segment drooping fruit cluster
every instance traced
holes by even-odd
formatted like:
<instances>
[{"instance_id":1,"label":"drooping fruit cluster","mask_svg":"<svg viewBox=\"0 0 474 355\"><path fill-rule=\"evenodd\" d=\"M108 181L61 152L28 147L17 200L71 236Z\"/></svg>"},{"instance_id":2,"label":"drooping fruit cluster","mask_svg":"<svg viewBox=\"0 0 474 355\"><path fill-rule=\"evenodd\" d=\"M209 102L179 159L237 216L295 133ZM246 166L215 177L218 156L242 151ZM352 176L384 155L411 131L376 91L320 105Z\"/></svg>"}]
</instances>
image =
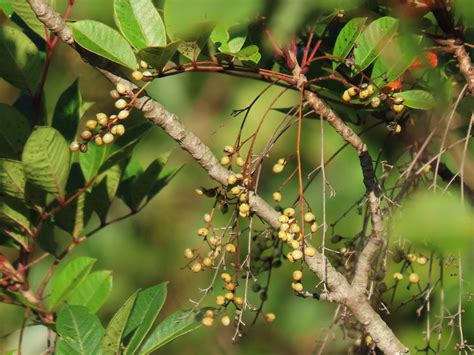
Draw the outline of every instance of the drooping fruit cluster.
<instances>
[{"instance_id":1,"label":"drooping fruit cluster","mask_svg":"<svg viewBox=\"0 0 474 355\"><path fill-rule=\"evenodd\" d=\"M358 99L367 105L369 105L373 108L378 108L383 102L387 102L392 110L396 113L401 113L404 109L403 98L399 96L394 96L388 95L384 93L376 93L373 85L364 83L359 87L354 86L349 88L345 90L342 96L343 101L348 102L357 97Z\"/></svg>"},{"instance_id":2,"label":"drooping fruit cluster","mask_svg":"<svg viewBox=\"0 0 474 355\"><path fill-rule=\"evenodd\" d=\"M98 146L111 143L117 138L125 134L125 127L123 123L129 116L132 108L129 103L125 100L124 95L127 94L127 88L123 83L118 83L115 89L111 91L112 98L116 99L115 106L119 111L115 114L109 116L104 113L97 113L95 119L89 120L86 123L86 129L80 133L81 142L73 141L70 146L71 152L87 152L89 142L94 142Z\"/></svg>"}]
</instances>

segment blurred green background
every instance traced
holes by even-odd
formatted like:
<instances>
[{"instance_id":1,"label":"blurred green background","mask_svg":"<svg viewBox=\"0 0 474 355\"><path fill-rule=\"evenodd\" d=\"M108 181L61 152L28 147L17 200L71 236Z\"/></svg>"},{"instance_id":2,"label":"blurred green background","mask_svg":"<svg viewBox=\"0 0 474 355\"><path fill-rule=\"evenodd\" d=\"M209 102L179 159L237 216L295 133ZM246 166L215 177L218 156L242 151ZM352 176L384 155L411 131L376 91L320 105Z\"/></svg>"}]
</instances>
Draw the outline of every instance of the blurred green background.
<instances>
[{"instance_id":1,"label":"blurred green background","mask_svg":"<svg viewBox=\"0 0 474 355\"><path fill-rule=\"evenodd\" d=\"M163 153L171 151L170 166L185 166L172 182L138 215L108 227L77 248L71 256L86 255L97 258L96 270L103 269L113 270L114 284L112 296L99 313L105 323L133 291L169 280L169 296L160 319L181 308L191 307L190 299L197 300L200 296L199 288L207 287L211 277L210 272L194 274L182 267L186 264L181 252L187 247L195 248L200 242L194 231L202 225L202 216L212 208L213 200L196 196L194 189L200 186L215 186L201 169L158 128L153 128L134 154L144 166ZM261 320L246 332L245 336L234 345L231 340L234 330L216 326L210 329L201 329L175 341L160 351L165 354L308 354L319 348L322 341L327 338L326 353L345 353L353 340L343 336L338 327L330 328L336 305L295 297L290 287L291 273L295 266L285 264L274 272L267 302L263 311L276 313L278 319L270 325ZM233 144L243 116L235 118L230 115L232 110L246 107L266 85L262 83L214 74L190 73L156 80L148 92L170 111L176 113L188 128L193 131L220 156L224 145ZM79 77L83 100L96 103L85 116L84 121L99 112L113 112L113 101L108 94L112 86L99 73L83 62L73 50L60 43L56 48L45 90L47 110L51 114L59 96L75 79ZM337 194L327 202L328 223L333 222L356 201L362 197L364 192L358 160L352 150L346 149L327 168L327 177ZM420 319L415 315L418 304L412 303L385 317L393 329L411 349L424 346L423 333L426 327L425 314ZM271 167L278 158L295 153L296 131L294 126L278 143L264 167L259 191L266 199L285 179L296 163L292 161L283 175L271 175ZM270 21L282 38L300 25L297 14L305 9L306 1L267 1L265 8L270 9ZM320 149L320 121L310 120L305 123L302 137L304 157L303 167L305 175L319 165ZM112 0L77 0L70 19L94 19L113 26ZM23 315L21 308L0 304L0 337L20 327ZM252 133L266 109L281 89L272 87L258 102L251 111L244 133L244 138ZM452 312L456 311L458 297L456 267L454 262L445 274L446 306ZM361 217L354 210L336 226L336 233L346 237L353 237L361 228ZM321 180L318 176L309 189L306 196L319 221L322 217L322 199ZM283 117L281 113L271 111L257 141L257 150L263 147ZM384 126L368 135L368 143L375 155L383 144L395 144L393 136L388 136ZM329 157L342 145L341 138L325 126L325 156ZM0 79L0 102L13 103L20 92ZM465 339L474 339L472 304L466 297ZM297 183L294 179L284 190L284 203L292 203L297 194ZM291 106L298 102L298 95L287 91L278 102L279 107ZM404 282L396 295L396 305L416 294L415 290L407 290ZM38 281L45 272L50 260L46 259L34 270L33 279ZM126 209L117 200L110 217L121 216ZM307 273L304 280L306 288L315 286L319 281ZM431 305L433 320L440 306L436 296ZM466 280L472 279L472 263L467 263ZM426 276L427 267L414 266L422 277ZM390 265L387 284L392 285L390 275L398 269ZM58 8L63 11L66 1L58 0ZM472 258L472 252L466 252L465 259ZM210 305L214 299L212 294L207 301ZM260 276L264 284L265 274Z\"/></svg>"}]
</instances>

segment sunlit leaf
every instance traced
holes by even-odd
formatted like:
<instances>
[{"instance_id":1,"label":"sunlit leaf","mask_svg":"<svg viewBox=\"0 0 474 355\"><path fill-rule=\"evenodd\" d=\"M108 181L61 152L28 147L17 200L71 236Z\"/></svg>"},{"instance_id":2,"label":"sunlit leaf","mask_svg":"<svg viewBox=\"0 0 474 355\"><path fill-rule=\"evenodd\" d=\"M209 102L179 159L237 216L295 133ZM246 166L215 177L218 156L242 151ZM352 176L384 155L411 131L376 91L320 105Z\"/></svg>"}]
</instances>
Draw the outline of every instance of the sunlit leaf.
<instances>
[{"instance_id":1,"label":"sunlit leaf","mask_svg":"<svg viewBox=\"0 0 474 355\"><path fill-rule=\"evenodd\" d=\"M339 33L334 46L333 52L333 56L343 59L347 57L361 33L368 18L362 18L358 17L352 19L343 27ZM333 69L337 68L337 67L341 62L341 60L335 60L333 63Z\"/></svg>"},{"instance_id":2,"label":"sunlit leaf","mask_svg":"<svg viewBox=\"0 0 474 355\"><path fill-rule=\"evenodd\" d=\"M171 43L165 47L149 47L141 49L138 53L138 57L142 59L159 71L163 69L167 63L174 55L178 49L182 41L176 41Z\"/></svg>"},{"instance_id":3,"label":"sunlit leaf","mask_svg":"<svg viewBox=\"0 0 474 355\"><path fill-rule=\"evenodd\" d=\"M425 110L432 109L435 105L435 101L433 96L429 92L422 90L410 90L397 93L393 95L396 97L401 97L404 99L403 104L408 107L416 109Z\"/></svg>"},{"instance_id":4,"label":"sunlit leaf","mask_svg":"<svg viewBox=\"0 0 474 355\"><path fill-rule=\"evenodd\" d=\"M116 31L103 23L91 20L82 20L71 24L75 41L82 47L100 56L134 70L136 69L136 59L132 49L124 38Z\"/></svg>"},{"instance_id":5,"label":"sunlit leaf","mask_svg":"<svg viewBox=\"0 0 474 355\"><path fill-rule=\"evenodd\" d=\"M100 270L89 274L80 285L73 292L67 299L67 303L73 305L78 305L86 307L91 313L96 313L108 299L111 293L113 280L112 279L112 271Z\"/></svg>"}]
</instances>

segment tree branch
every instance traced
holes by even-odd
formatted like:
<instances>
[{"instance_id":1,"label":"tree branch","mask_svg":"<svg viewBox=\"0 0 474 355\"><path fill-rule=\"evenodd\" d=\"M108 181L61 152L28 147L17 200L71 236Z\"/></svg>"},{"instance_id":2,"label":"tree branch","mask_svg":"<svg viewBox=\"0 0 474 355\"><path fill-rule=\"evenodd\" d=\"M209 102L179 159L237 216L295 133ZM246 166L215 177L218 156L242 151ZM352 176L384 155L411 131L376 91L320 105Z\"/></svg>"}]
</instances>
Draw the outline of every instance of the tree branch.
<instances>
[{"instance_id":1,"label":"tree branch","mask_svg":"<svg viewBox=\"0 0 474 355\"><path fill-rule=\"evenodd\" d=\"M348 307L359 322L363 324L381 350L389 354L407 353L408 351L396 337L390 329L371 306L364 294L354 298L357 293L356 289L352 287L343 275L339 272L318 252L314 257L305 257L305 261L309 267L321 280L325 280L332 296L326 298L336 300ZM194 133L186 129L176 116L165 109L162 105L145 95L136 100L134 105L143 112L145 117L155 124L159 126L173 139L178 143L181 148L189 153L208 174L211 178L227 186L227 177L233 174L221 165L208 146L203 143ZM73 46L72 34L63 20L42 0L27 0L38 17L50 30L57 34L60 39ZM249 192L249 203L252 211L273 228L278 229L280 225L278 220L279 214L267 203L254 192ZM361 152L366 150L365 146L357 135L348 127L340 124L342 121L328 108L323 103L319 108L325 112L325 117L343 137ZM99 69L113 84L123 83L130 93L138 88L131 82L103 69ZM320 99L314 95L313 103Z\"/></svg>"}]
</instances>

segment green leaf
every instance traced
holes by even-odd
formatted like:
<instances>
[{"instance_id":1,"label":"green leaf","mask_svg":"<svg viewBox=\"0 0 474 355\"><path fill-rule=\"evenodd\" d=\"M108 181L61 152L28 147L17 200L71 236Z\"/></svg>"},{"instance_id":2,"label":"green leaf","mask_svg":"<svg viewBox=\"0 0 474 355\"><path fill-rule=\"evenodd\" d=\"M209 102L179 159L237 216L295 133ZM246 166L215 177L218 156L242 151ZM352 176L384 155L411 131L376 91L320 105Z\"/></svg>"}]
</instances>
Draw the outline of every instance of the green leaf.
<instances>
[{"instance_id":1,"label":"green leaf","mask_svg":"<svg viewBox=\"0 0 474 355\"><path fill-rule=\"evenodd\" d=\"M79 79L76 79L60 96L56 105L51 126L55 128L66 138L67 141L72 141L75 137L81 113L82 100L79 88Z\"/></svg>"},{"instance_id":2,"label":"green leaf","mask_svg":"<svg viewBox=\"0 0 474 355\"><path fill-rule=\"evenodd\" d=\"M9 196L20 200L24 200L25 196L25 189L26 181L25 177L22 163L18 161L0 158L0 196L3 195Z\"/></svg>"},{"instance_id":3,"label":"green leaf","mask_svg":"<svg viewBox=\"0 0 474 355\"><path fill-rule=\"evenodd\" d=\"M163 69L168 62L174 55L177 51L182 41L176 41L171 43L165 47L149 47L141 49L138 53L138 57L142 59L159 71Z\"/></svg>"},{"instance_id":4,"label":"green leaf","mask_svg":"<svg viewBox=\"0 0 474 355\"><path fill-rule=\"evenodd\" d=\"M27 141L23 152L22 159L27 180L38 187L47 192L51 193L60 198L64 197L64 189L68 178L70 167L70 154L68 145L63 136L53 128L47 127L36 127Z\"/></svg>"},{"instance_id":5,"label":"green leaf","mask_svg":"<svg viewBox=\"0 0 474 355\"><path fill-rule=\"evenodd\" d=\"M259 52L259 48L253 44L242 49L236 53L234 55L240 60L244 62L245 61L252 62L256 64L260 61L261 57L261 55Z\"/></svg>"},{"instance_id":6,"label":"green leaf","mask_svg":"<svg viewBox=\"0 0 474 355\"><path fill-rule=\"evenodd\" d=\"M92 314L84 307L80 306L66 305L58 314L56 325L57 331L61 338L56 350L56 354L72 355L79 354L83 355L100 354L100 346L104 334L104 330L97 316Z\"/></svg>"},{"instance_id":7,"label":"green leaf","mask_svg":"<svg viewBox=\"0 0 474 355\"><path fill-rule=\"evenodd\" d=\"M148 47L162 47L166 46L166 33L164 25L160 15L153 4L151 0L114 0L114 12L116 23L122 33L132 46L139 50Z\"/></svg>"},{"instance_id":8,"label":"green leaf","mask_svg":"<svg viewBox=\"0 0 474 355\"><path fill-rule=\"evenodd\" d=\"M359 70L363 70L369 66L374 61L396 33L398 27L399 21L391 17L382 17L369 24L355 42L355 47L354 51L355 63L357 65Z\"/></svg>"},{"instance_id":9,"label":"green leaf","mask_svg":"<svg viewBox=\"0 0 474 355\"><path fill-rule=\"evenodd\" d=\"M141 165L138 160L132 157L129 161L122 176L117 195L120 199L122 199L129 208L132 209L132 189L134 181L143 173L143 169Z\"/></svg>"},{"instance_id":10,"label":"green leaf","mask_svg":"<svg viewBox=\"0 0 474 355\"><path fill-rule=\"evenodd\" d=\"M106 301L111 294L113 281L111 271L104 270L91 273L85 279L74 291L67 299L67 303L73 305L80 305L85 307L92 313L96 313Z\"/></svg>"},{"instance_id":11,"label":"green leaf","mask_svg":"<svg viewBox=\"0 0 474 355\"><path fill-rule=\"evenodd\" d=\"M105 354L117 354L121 353L122 347L122 337L130 315L138 294L138 291L131 295L127 300L120 308L113 317L110 321L106 329L106 332L102 344L102 349Z\"/></svg>"},{"instance_id":12,"label":"green leaf","mask_svg":"<svg viewBox=\"0 0 474 355\"><path fill-rule=\"evenodd\" d=\"M38 51L35 45L25 34L13 27L2 25L0 28L0 77L2 77L11 84L22 90L27 90L30 94L34 94L38 86L43 67L43 60Z\"/></svg>"},{"instance_id":13,"label":"green leaf","mask_svg":"<svg viewBox=\"0 0 474 355\"><path fill-rule=\"evenodd\" d=\"M167 293L167 283L163 283L144 290L139 293L134 307L128 321L124 334L124 339L129 340L124 353L127 354L135 354L142 343L157 317L166 299Z\"/></svg>"},{"instance_id":14,"label":"green leaf","mask_svg":"<svg viewBox=\"0 0 474 355\"><path fill-rule=\"evenodd\" d=\"M101 222L105 222L107 217L108 212L117 192L120 181L122 170L121 164L117 164L110 167L98 176L93 186L91 194L91 203L94 209L100 218Z\"/></svg>"},{"instance_id":15,"label":"green leaf","mask_svg":"<svg viewBox=\"0 0 474 355\"><path fill-rule=\"evenodd\" d=\"M431 192L417 193L408 200L407 200L395 217L394 223L391 224L396 237L400 236L410 241L417 246L426 246L433 247L444 254L455 252L459 249L467 251L472 249L472 237L474 229L474 209L468 204L461 206L459 195L455 196L444 194L442 195Z\"/></svg>"},{"instance_id":16,"label":"green leaf","mask_svg":"<svg viewBox=\"0 0 474 355\"><path fill-rule=\"evenodd\" d=\"M182 39L179 45L178 50L183 56L191 60L197 59L201 52L206 46L208 42L209 38L215 24L206 22L195 26L195 27L191 34L177 39L178 40Z\"/></svg>"},{"instance_id":17,"label":"green leaf","mask_svg":"<svg viewBox=\"0 0 474 355\"><path fill-rule=\"evenodd\" d=\"M11 0L0 0L0 10L3 11L6 16L11 16L13 12L12 3L11 5Z\"/></svg>"},{"instance_id":18,"label":"green leaf","mask_svg":"<svg viewBox=\"0 0 474 355\"><path fill-rule=\"evenodd\" d=\"M91 217L93 209L92 204L92 199L90 194L86 193L82 193L79 197L75 199L72 203L65 208L58 212L55 216L55 221L58 226L65 231L78 238L82 233L87 224Z\"/></svg>"},{"instance_id":19,"label":"green leaf","mask_svg":"<svg viewBox=\"0 0 474 355\"><path fill-rule=\"evenodd\" d=\"M8 238L5 241L0 238L0 246L11 247L18 249L20 245L24 249L29 252L31 251L30 246L30 237L23 232L20 231L17 227L11 226L5 226L0 223L0 234Z\"/></svg>"},{"instance_id":20,"label":"green leaf","mask_svg":"<svg viewBox=\"0 0 474 355\"><path fill-rule=\"evenodd\" d=\"M154 330L150 334L144 343L139 353L148 354L162 347L177 338L199 328L201 325L198 315L189 310L181 310L169 316L156 326Z\"/></svg>"},{"instance_id":21,"label":"green leaf","mask_svg":"<svg viewBox=\"0 0 474 355\"><path fill-rule=\"evenodd\" d=\"M421 38L421 36L407 35L392 39L384 49L377 60L375 61L371 76L374 83L378 86L385 86L386 84L396 80L406 71L416 56L420 53L419 49Z\"/></svg>"},{"instance_id":22,"label":"green leaf","mask_svg":"<svg viewBox=\"0 0 474 355\"><path fill-rule=\"evenodd\" d=\"M80 46L100 56L129 68L135 71L137 62L131 47L130 47L125 39L116 31L110 27L100 22L89 20L83 20L71 24L75 40Z\"/></svg>"},{"instance_id":23,"label":"green leaf","mask_svg":"<svg viewBox=\"0 0 474 355\"><path fill-rule=\"evenodd\" d=\"M45 40L45 28L44 24L40 22L28 3L28 2L21 0L13 0L12 3L13 10L30 29L38 35L41 39ZM46 1L49 3L51 1Z\"/></svg>"},{"instance_id":24,"label":"green leaf","mask_svg":"<svg viewBox=\"0 0 474 355\"><path fill-rule=\"evenodd\" d=\"M20 158L24 146L30 134L31 130L28 120L13 107L2 103L0 103L0 114L2 122L2 128L0 131L0 157L13 158Z\"/></svg>"},{"instance_id":25,"label":"green leaf","mask_svg":"<svg viewBox=\"0 0 474 355\"><path fill-rule=\"evenodd\" d=\"M79 155L79 160L82 171L86 180L89 181L95 176L96 176L99 170L102 165L106 160L110 154L112 146L108 145L98 147L94 144L91 144L87 152Z\"/></svg>"},{"instance_id":26,"label":"green leaf","mask_svg":"<svg viewBox=\"0 0 474 355\"><path fill-rule=\"evenodd\" d=\"M10 197L2 197L0 200L0 223L19 227L22 229L29 230L31 226L32 215L32 211L25 205L24 201L17 200Z\"/></svg>"},{"instance_id":27,"label":"green leaf","mask_svg":"<svg viewBox=\"0 0 474 355\"><path fill-rule=\"evenodd\" d=\"M342 60L346 58L352 49L356 40L358 39L362 31L367 20L366 18L357 17L352 19L343 27L339 33L333 48L333 56L341 59L333 61L333 69L335 69L341 64Z\"/></svg>"},{"instance_id":28,"label":"green leaf","mask_svg":"<svg viewBox=\"0 0 474 355\"><path fill-rule=\"evenodd\" d=\"M131 197L131 208L134 210L138 209L141 203L154 186L159 177L161 172L169 157L169 154L166 155L152 162L147 168L145 172L136 177L134 181L132 186Z\"/></svg>"},{"instance_id":29,"label":"green leaf","mask_svg":"<svg viewBox=\"0 0 474 355\"><path fill-rule=\"evenodd\" d=\"M51 283L51 291L49 299L49 309L53 310L63 301L67 299L85 279L91 270L97 259L86 257L79 257L66 263L62 269L54 274Z\"/></svg>"},{"instance_id":30,"label":"green leaf","mask_svg":"<svg viewBox=\"0 0 474 355\"><path fill-rule=\"evenodd\" d=\"M163 189L174 177L181 169L183 167L179 167L181 168L166 170L162 171L158 179L151 190L148 192L147 197L147 202L151 199Z\"/></svg>"},{"instance_id":31,"label":"green leaf","mask_svg":"<svg viewBox=\"0 0 474 355\"><path fill-rule=\"evenodd\" d=\"M393 95L396 97L402 97L404 100L403 104L408 107L416 109L424 110L428 110L432 109L435 105L435 101L433 96L429 92L422 90L410 90L397 93Z\"/></svg>"}]
</instances>

